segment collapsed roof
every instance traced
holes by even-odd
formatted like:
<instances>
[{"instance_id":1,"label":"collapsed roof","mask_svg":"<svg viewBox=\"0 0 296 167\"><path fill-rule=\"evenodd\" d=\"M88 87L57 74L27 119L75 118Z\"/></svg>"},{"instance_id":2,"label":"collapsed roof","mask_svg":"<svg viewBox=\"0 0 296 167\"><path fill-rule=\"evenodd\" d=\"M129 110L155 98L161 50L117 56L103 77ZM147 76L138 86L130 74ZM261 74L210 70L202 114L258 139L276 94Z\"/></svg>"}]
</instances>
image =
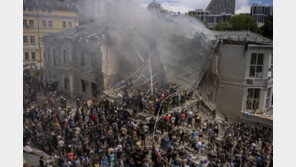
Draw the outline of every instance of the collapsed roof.
<instances>
[{"instance_id":1,"label":"collapsed roof","mask_svg":"<svg viewBox=\"0 0 296 167\"><path fill-rule=\"evenodd\" d=\"M270 43L271 41L256 34L248 32L214 32L209 30L201 23L196 19L186 16L177 17L154 15L137 11L116 11L119 13L114 13L95 22L90 24L81 26L62 32L47 36L45 39L50 40L54 39L58 40L63 39L69 39L77 43L82 40L95 39L99 42L103 43L117 52L127 60L137 58L136 54L140 53L146 61L150 52L152 55L153 73L158 75L158 80L166 81L180 85L183 88L196 88L201 80L213 56L214 49L220 38L222 40L245 41L266 43ZM135 66L134 63L129 65Z\"/></svg>"}]
</instances>

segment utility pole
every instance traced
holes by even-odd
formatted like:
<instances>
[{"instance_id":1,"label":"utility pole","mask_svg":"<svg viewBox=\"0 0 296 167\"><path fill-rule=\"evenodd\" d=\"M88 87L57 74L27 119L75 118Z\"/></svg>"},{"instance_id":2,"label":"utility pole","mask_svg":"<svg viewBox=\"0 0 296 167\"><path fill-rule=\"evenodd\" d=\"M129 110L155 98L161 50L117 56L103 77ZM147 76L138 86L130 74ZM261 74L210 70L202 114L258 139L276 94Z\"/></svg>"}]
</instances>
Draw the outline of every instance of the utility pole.
<instances>
[{"instance_id":1,"label":"utility pole","mask_svg":"<svg viewBox=\"0 0 296 167\"><path fill-rule=\"evenodd\" d=\"M149 52L149 57L148 61L149 65L150 77L150 83L151 91L151 95L153 95L153 83L152 70L152 66L151 59L152 55L151 54L151 49Z\"/></svg>"},{"instance_id":2,"label":"utility pole","mask_svg":"<svg viewBox=\"0 0 296 167\"><path fill-rule=\"evenodd\" d=\"M151 49L152 51L152 46L151 46L150 45L149 53L148 57L149 55L148 61L149 65L150 77L150 83L151 91L151 95L153 95L153 79L152 75L153 77L152 72L152 65L151 61L152 57L151 51L152 53ZM154 21L155 17L156 10L155 8L151 11L153 12L153 16L152 20L153 24L152 23L152 28L155 29L155 19ZM156 3L156 0L153 0L153 3ZM152 45L152 42L151 44Z\"/></svg>"}]
</instances>

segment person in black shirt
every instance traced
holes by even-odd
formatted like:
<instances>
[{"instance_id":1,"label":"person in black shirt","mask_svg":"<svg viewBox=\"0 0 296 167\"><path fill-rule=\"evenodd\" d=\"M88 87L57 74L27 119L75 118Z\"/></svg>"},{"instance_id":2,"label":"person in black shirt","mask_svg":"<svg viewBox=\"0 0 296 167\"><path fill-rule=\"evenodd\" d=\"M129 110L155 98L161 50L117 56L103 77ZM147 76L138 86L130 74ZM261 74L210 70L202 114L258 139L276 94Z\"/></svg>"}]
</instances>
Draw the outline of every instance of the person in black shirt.
<instances>
[{"instance_id":1,"label":"person in black shirt","mask_svg":"<svg viewBox=\"0 0 296 167\"><path fill-rule=\"evenodd\" d=\"M43 162L43 157L40 157L39 164L40 167L45 167L44 160Z\"/></svg>"}]
</instances>

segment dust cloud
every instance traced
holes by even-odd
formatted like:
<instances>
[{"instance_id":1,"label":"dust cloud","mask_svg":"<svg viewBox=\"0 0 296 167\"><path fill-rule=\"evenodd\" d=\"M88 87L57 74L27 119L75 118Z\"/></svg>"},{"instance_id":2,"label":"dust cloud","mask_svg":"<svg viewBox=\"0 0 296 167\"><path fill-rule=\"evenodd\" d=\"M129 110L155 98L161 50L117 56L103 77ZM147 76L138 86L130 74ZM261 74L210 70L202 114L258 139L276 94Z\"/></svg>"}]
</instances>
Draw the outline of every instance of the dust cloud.
<instances>
[{"instance_id":1,"label":"dust cloud","mask_svg":"<svg viewBox=\"0 0 296 167\"><path fill-rule=\"evenodd\" d=\"M131 68L135 71L144 61L145 63L151 54L152 58L153 73L157 75L156 79L160 81L164 80L180 84L183 87L192 88L197 87L211 59L216 40L212 32L196 19L189 16L182 15L176 16L165 14L161 14L157 12L151 12L139 7L131 1L121 0L110 2L112 8L107 11L107 15L103 17L99 17L92 26L95 31L104 34L104 43L121 57L121 68ZM123 69L120 71L129 71Z\"/></svg>"}]
</instances>

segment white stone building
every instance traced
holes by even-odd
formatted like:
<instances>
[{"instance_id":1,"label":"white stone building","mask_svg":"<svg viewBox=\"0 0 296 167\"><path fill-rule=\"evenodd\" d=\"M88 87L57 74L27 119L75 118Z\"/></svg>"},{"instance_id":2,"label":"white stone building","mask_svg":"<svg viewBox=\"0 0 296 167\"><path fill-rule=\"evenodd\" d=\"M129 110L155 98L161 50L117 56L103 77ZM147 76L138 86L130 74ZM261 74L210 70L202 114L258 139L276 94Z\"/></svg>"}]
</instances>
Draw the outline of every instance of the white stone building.
<instances>
[{"instance_id":1,"label":"white stone building","mask_svg":"<svg viewBox=\"0 0 296 167\"><path fill-rule=\"evenodd\" d=\"M210 86L201 82L201 86L209 100L215 104L218 111L230 117L234 117L259 122L265 125L272 125L273 95L273 46L272 41L257 34L245 31L238 32L215 32L219 42L215 51L210 70L212 74L218 78L218 84ZM246 112L250 113L250 118L247 119Z\"/></svg>"}]
</instances>

